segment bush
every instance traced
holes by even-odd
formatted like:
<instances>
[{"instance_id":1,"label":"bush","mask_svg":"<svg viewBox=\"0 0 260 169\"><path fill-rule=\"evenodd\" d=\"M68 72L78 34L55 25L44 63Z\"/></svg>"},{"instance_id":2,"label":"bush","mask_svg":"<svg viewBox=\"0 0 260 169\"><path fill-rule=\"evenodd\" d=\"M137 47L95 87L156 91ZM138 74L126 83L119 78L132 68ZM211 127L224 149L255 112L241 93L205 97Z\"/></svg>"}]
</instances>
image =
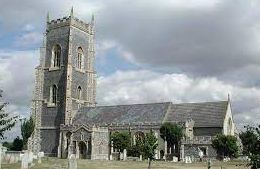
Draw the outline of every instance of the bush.
<instances>
[{"instance_id":1,"label":"bush","mask_svg":"<svg viewBox=\"0 0 260 169\"><path fill-rule=\"evenodd\" d=\"M212 140L212 144L213 148L215 148L219 157L223 159L225 157L231 157L229 158L237 157L238 155L238 151L237 138L234 136L218 134L216 138Z\"/></svg>"}]
</instances>

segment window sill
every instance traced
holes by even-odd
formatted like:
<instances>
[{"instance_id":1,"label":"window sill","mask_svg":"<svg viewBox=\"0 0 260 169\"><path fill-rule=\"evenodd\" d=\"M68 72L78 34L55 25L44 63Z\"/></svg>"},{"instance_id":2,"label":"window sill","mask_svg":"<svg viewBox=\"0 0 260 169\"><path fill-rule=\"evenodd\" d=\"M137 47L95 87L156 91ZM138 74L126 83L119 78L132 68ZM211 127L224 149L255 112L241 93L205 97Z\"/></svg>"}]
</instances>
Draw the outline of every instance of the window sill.
<instances>
[{"instance_id":1,"label":"window sill","mask_svg":"<svg viewBox=\"0 0 260 169\"><path fill-rule=\"evenodd\" d=\"M76 71L83 73L85 73L85 71L83 69L75 68Z\"/></svg>"},{"instance_id":2,"label":"window sill","mask_svg":"<svg viewBox=\"0 0 260 169\"><path fill-rule=\"evenodd\" d=\"M48 102L47 105L47 107L56 107L58 105L53 103Z\"/></svg>"},{"instance_id":3,"label":"window sill","mask_svg":"<svg viewBox=\"0 0 260 169\"><path fill-rule=\"evenodd\" d=\"M55 71L60 70L60 67L51 67L50 66L49 71Z\"/></svg>"},{"instance_id":4,"label":"window sill","mask_svg":"<svg viewBox=\"0 0 260 169\"><path fill-rule=\"evenodd\" d=\"M84 104L85 102L82 100L76 99L76 103Z\"/></svg>"}]
</instances>

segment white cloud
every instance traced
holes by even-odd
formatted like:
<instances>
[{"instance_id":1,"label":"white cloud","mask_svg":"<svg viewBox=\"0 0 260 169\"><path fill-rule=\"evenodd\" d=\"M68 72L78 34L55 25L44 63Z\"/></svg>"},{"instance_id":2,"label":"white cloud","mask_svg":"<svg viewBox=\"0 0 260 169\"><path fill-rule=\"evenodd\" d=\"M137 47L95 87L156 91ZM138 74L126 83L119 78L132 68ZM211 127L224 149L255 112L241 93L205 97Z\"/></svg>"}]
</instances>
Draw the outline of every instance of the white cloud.
<instances>
[{"instance_id":1,"label":"white cloud","mask_svg":"<svg viewBox=\"0 0 260 169\"><path fill-rule=\"evenodd\" d=\"M139 70L137 71L119 71L107 77L100 77L98 80L97 101L100 105L140 103L155 102L160 102L171 101L175 103L186 102L196 102L213 101L226 100L229 93L232 99L233 111L237 125L240 129L246 123L260 123L259 107L260 97L260 89L235 86L225 83L214 78L191 78L184 74L166 74L158 73L147 70Z\"/></svg>"}]
</instances>

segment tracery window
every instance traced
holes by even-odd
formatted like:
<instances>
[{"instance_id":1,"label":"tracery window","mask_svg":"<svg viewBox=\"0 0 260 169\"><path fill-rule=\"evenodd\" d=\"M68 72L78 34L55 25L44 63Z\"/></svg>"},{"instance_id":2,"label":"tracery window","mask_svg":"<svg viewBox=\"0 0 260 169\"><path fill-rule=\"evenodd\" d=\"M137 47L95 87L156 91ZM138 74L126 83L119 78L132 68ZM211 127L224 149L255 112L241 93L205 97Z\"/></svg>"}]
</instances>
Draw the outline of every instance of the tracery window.
<instances>
[{"instance_id":1,"label":"tracery window","mask_svg":"<svg viewBox=\"0 0 260 169\"><path fill-rule=\"evenodd\" d=\"M58 86L55 85L51 86L50 91L50 102L56 105L57 103L57 87Z\"/></svg>"},{"instance_id":2,"label":"tracery window","mask_svg":"<svg viewBox=\"0 0 260 169\"><path fill-rule=\"evenodd\" d=\"M60 67L61 55L61 47L59 45L55 45L53 48L52 53L52 67Z\"/></svg>"},{"instance_id":3,"label":"tracery window","mask_svg":"<svg viewBox=\"0 0 260 169\"><path fill-rule=\"evenodd\" d=\"M80 101L82 94L82 90L80 86L78 86L77 91L77 99L79 99Z\"/></svg>"},{"instance_id":4,"label":"tracery window","mask_svg":"<svg viewBox=\"0 0 260 169\"><path fill-rule=\"evenodd\" d=\"M80 46L77 50L76 64L76 68L81 69L83 68L83 51L81 47Z\"/></svg>"}]
</instances>

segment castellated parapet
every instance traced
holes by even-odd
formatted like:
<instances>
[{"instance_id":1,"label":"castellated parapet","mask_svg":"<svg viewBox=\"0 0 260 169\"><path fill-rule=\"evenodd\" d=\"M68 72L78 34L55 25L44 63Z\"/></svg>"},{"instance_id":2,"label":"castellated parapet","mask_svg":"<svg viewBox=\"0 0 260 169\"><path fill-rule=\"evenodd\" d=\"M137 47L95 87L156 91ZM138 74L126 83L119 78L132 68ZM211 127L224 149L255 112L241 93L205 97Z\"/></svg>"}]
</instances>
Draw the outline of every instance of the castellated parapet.
<instances>
[{"instance_id":1,"label":"castellated parapet","mask_svg":"<svg viewBox=\"0 0 260 169\"><path fill-rule=\"evenodd\" d=\"M68 16L70 17L66 17L60 18L55 20L47 21L47 25L46 30L47 32L52 29L56 29L62 27L69 26L73 26L89 34L94 34L94 30L93 25L92 23L86 23L83 21L73 16Z\"/></svg>"}]
</instances>

